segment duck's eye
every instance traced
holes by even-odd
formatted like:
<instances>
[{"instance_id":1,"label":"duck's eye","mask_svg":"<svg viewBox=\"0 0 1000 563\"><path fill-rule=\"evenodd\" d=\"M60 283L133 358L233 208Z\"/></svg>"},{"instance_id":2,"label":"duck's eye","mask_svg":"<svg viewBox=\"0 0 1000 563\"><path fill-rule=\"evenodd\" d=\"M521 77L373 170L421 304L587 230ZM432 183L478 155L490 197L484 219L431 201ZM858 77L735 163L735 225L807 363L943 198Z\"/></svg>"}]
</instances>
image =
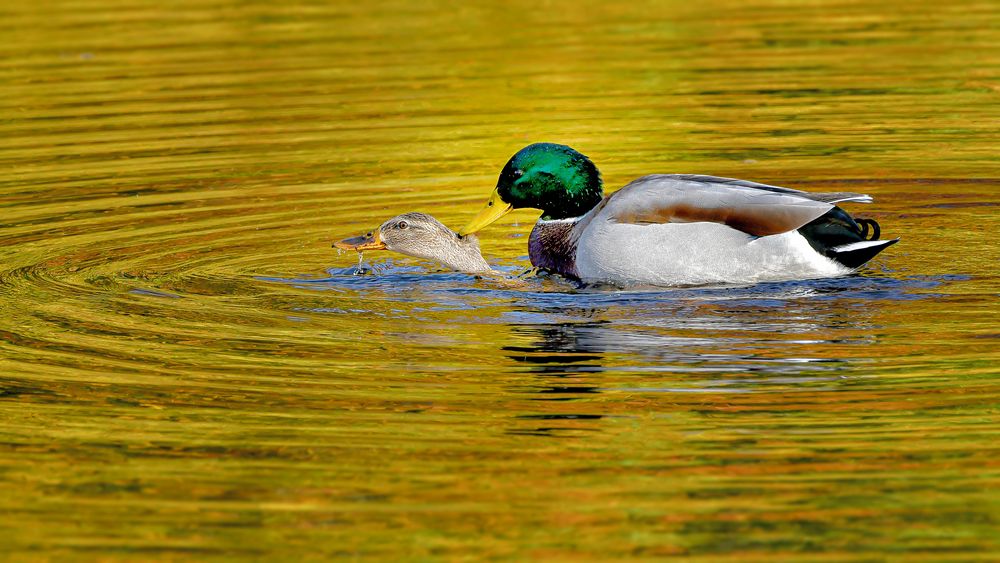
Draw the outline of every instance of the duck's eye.
<instances>
[{"instance_id":1,"label":"duck's eye","mask_svg":"<svg viewBox=\"0 0 1000 563\"><path fill-rule=\"evenodd\" d=\"M365 236L370 238L371 237L373 236L373 232L371 231L369 231Z\"/></svg>"},{"instance_id":2,"label":"duck's eye","mask_svg":"<svg viewBox=\"0 0 1000 563\"><path fill-rule=\"evenodd\" d=\"M401 221L397 223L397 228L400 229L407 229L409 226L407 222L405 221Z\"/></svg>"}]
</instances>

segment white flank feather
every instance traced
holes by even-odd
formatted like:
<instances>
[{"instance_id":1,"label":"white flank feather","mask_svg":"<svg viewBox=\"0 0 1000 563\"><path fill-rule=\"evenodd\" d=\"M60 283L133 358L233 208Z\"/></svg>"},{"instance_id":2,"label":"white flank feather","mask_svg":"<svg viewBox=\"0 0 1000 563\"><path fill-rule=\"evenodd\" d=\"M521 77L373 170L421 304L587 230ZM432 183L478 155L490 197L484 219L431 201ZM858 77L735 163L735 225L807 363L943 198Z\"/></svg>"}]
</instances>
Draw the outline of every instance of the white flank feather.
<instances>
[{"instance_id":1,"label":"white flank feather","mask_svg":"<svg viewBox=\"0 0 1000 563\"><path fill-rule=\"evenodd\" d=\"M595 222L581 235L576 252L578 271L584 282L600 282L618 285L677 285L738 284L829 277L849 274L852 270L816 252L801 234L795 231L762 237L754 237L721 224L711 223L620 224Z\"/></svg>"}]
</instances>

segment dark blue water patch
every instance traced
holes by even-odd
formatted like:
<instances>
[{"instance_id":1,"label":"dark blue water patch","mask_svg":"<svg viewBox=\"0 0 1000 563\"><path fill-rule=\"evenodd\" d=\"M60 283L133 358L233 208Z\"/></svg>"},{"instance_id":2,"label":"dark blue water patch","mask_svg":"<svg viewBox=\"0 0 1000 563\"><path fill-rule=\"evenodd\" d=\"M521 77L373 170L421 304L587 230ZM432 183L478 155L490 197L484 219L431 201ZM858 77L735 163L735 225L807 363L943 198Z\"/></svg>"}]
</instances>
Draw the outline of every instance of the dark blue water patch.
<instances>
[{"instance_id":1,"label":"dark blue water patch","mask_svg":"<svg viewBox=\"0 0 1000 563\"><path fill-rule=\"evenodd\" d=\"M748 304L759 307L784 307L791 301L803 300L848 299L879 300L905 300L943 297L944 293L926 293L927 289L935 289L948 282L963 281L969 278L960 276L915 276L900 278L885 276L874 277L858 275L836 278L761 283L747 286L731 286L676 288L637 288L625 290L600 287L582 288L572 293L574 302L598 305L612 301L616 303L638 305L666 300L689 300L733 304Z\"/></svg>"},{"instance_id":2,"label":"dark blue water patch","mask_svg":"<svg viewBox=\"0 0 1000 563\"><path fill-rule=\"evenodd\" d=\"M289 277L279 277L259 276L254 279L260 281L290 285L302 289L318 291L338 291L343 292L381 290L389 290L397 293L407 289L428 289L443 285L450 286L468 284L476 279L475 275L452 272L429 272L425 269L417 266L395 266L390 263L377 266L355 266L339 269L329 269L327 277L311 277L304 275Z\"/></svg>"},{"instance_id":3,"label":"dark blue water patch","mask_svg":"<svg viewBox=\"0 0 1000 563\"><path fill-rule=\"evenodd\" d=\"M902 277L871 272L837 278L760 283L751 285L667 288L657 287L620 288L607 286L583 286L558 276L542 275L525 275L522 267L508 266L499 270L508 275L506 280L449 271L431 271L419 266L397 265L391 259L377 265L359 265L327 271L328 276L258 277L259 281L283 284L310 291L331 291L353 300L369 300L385 302L419 303L421 307L400 311L402 315L441 311L465 311L469 317L456 316L455 322L526 324L563 323L598 316L611 309L628 310L635 319L672 317L677 319L704 318L706 310L714 311L713 317L754 315L768 311L796 314L796 307L805 307L801 315L823 315L809 304L836 302L844 308L862 309L874 302L893 302L940 298L948 296L946 285L972 280L968 275L910 276ZM364 307L355 302L349 307L327 306L309 309L313 312L338 312L355 311L364 315ZM494 310L494 315L475 314L486 309ZM764 326L758 323L748 327L753 330Z\"/></svg>"},{"instance_id":4,"label":"dark blue water patch","mask_svg":"<svg viewBox=\"0 0 1000 563\"><path fill-rule=\"evenodd\" d=\"M380 284L386 282L420 284L430 281L451 280L473 280L481 277L476 275L448 270L434 271L420 266L399 265L390 259L383 263L377 264L361 264L343 268L331 268L326 271L328 277L312 277L306 273L291 277L279 277L257 276L258 280L271 282L301 284L326 284L331 285L359 283ZM514 276L523 273L526 269L513 266L494 266L495 270Z\"/></svg>"}]
</instances>

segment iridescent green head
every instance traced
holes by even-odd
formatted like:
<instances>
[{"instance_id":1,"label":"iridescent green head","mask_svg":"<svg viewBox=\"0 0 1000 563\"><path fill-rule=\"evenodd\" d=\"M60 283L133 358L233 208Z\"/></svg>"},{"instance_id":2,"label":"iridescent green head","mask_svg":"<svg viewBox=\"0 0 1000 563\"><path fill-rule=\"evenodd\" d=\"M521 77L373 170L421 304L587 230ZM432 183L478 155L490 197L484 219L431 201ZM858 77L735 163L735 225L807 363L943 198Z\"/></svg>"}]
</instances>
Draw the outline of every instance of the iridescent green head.
<instances>
[{"instance_id":1,"label":"iridescent green head","mask_svg":"<svg viewBox=\"0 0 1000 563\"><path fill-rule=\"evenodd\" d=\"M599 203L603 197L602 183L597 168L587 157L568 146L548 143L538 143L527 146L515 154L507 163L501 172L497 186L500 197L514 208L532 208L542 210L544 219L561 219L581 216Z\"/></svg>"},{"instance_id":2,"label":"iridescent green head","mask_svg":"<svg viewBox=\"0 0 1000 563\"><path fill-rule=\"evenodd\" d=\"M531 208L542 210L542 219L561 219L581 216L599 203L603 197L602 182L597 168L586 156L567 146L549 143L536 143L521 149L507 163L502 170L495 190L479 215L468 225L460 231L462 235L475 232L495 221L512 209Z\"/></svg>"}]
</instances>

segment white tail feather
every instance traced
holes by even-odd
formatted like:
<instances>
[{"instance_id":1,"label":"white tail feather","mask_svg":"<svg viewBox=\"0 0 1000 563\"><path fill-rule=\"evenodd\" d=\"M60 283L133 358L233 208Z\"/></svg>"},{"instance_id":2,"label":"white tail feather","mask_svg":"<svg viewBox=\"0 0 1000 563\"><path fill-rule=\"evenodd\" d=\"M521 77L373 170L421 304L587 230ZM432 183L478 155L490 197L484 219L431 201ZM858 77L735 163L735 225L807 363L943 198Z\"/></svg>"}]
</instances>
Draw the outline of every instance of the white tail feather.
<instances>
[{"instance_id":1,"label":"white tail feather","mask_svg":"<svg viewBox=\"0 0 1000 563\"><path fill-rule=\"evenodd\" d=\"M868 195L860 195L860 194L833 200L827 202L833 204L844 202L871 203L874 201L872 197Z\"/></svg>"},{"instance_id":2,"label":"white tail feather","mask_svg":"<svg viewBox=\"0 0 1000 563\"><path fill-rule=\"evenodd\" d=\"M863 241L851 243L834 247L831 250L836 253L850 252L870 247L886 245L890 241L884 240L874 240L872 241Z\"/></svg>"}]
</instances>

